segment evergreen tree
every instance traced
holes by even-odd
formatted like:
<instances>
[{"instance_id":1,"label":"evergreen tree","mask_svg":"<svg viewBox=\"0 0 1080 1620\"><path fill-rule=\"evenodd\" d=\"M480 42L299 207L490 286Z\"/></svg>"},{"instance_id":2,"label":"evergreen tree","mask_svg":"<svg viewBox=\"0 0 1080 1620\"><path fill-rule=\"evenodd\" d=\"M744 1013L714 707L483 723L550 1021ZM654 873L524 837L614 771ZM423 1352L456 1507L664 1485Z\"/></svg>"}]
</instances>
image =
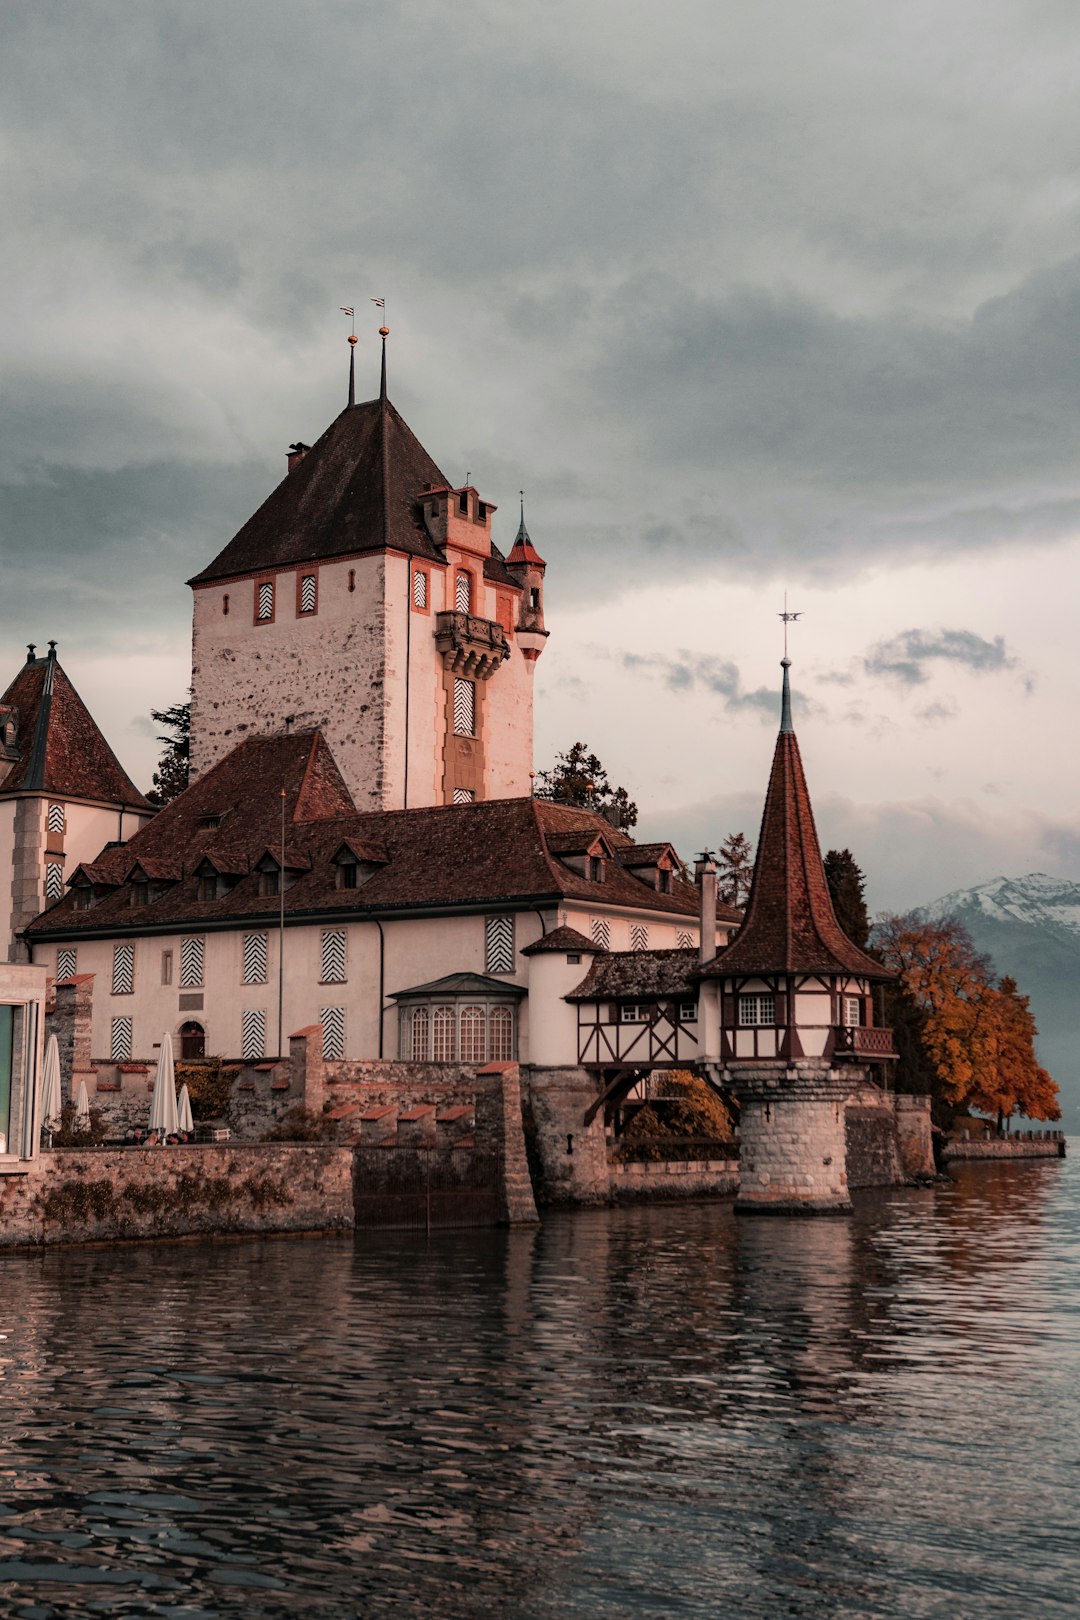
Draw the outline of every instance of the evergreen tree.
<instances>
[{"instance_id":1,"label":"evergreen tree","mask_svg":"<svg viewBox=\"0 0 1080 1620\"><path fill-rule=\"evenodd\" d=\"M865 901L865 877L849 849L828 851L824 860L825 875L837 920L847 937L861 949L865 950L869 942L871 929Z\"/></svg>"},{"instance_id":2,"label":"evergreen tree","mask_svg":"<svg viewBox=\"0 0 1080 1620\"><path fill-rule=\"evenodd\" d=\"M576 741L568 752L558 754L555 766L538 774L534 790L537 798L596 811L605 816L615 827L630 828L637 824L638 809L625 788L611 784L606 770L596 756L588 751L588 744Z\"/></svg>"},{"instance_id":3,"label":"evergreen tree","mask_svg":"<svg viewBox=\"0 0 1080 1620\"><path fill-rule=\"evenodd\" d=\"M749 896L754 865L753 847L744 833L738 832L730 835L722 842L718 856L719 895L728 904L738 907L744 906Z\"/></svg>"},{"instance_id":4,"label":"evergreen tree","mask_svg":"<svg viewBox=\"0 0 1080 1620\"><path fill-rule=\"evenodd\" d=\"M151 710L151 719L166 730L157 737L164 746L153 776L153 786L146 796L151 804L163 806L182 793L188 784L191 715L189 701L171 707L163 711Z\"/></svg>"}]
</instances>

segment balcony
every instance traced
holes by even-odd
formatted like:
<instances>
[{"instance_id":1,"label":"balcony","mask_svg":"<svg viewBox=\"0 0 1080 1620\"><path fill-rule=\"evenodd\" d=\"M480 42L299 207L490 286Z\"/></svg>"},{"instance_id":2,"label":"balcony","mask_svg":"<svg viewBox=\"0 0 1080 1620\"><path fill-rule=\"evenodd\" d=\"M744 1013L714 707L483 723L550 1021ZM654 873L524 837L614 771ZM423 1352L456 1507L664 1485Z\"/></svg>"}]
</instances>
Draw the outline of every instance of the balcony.
<instances>
[{"instance_id":1,"label":"balcony","mask_svg":"<svg viewBox=\"0 0 1080 1620\"><path fill-rule=\"evenodd\" d=\"M833 1058L867 1062L878 1062L896 1059L898 1055L894 1048L892 1030L886 1027L868 1026L834 1026Z\"/></svg>"},{"instance_id":2,"label":"balcony","mask_svg":"<svg viewBox=\"0 0 1080 1620\"><path fill-rule=\"evenodd\" d=\"M482 681L487 680L511 654L506 634L500 623L459 611L437 613L435 625L435 640L447 669L456 675Z\"/></svg>"}]
</instances>

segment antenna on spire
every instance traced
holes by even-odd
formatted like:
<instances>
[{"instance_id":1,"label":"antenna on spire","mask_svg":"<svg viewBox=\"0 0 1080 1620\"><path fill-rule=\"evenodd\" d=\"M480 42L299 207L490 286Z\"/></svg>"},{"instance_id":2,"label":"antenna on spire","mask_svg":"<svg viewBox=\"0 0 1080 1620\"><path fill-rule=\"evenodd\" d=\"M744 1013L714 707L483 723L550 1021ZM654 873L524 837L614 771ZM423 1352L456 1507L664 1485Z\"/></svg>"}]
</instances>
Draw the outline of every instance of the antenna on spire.
<instances>
[{"instance_id":1,"label":"antenna on spire","mask_svg":"<svg viewBox=\"0 0 1080 1620\"><path fill-rule=\"evenodd\" d=\"M349 407L355 406L355 348L358 341L355 330L355 311L353 307L345 306L339 306L341 311L351 318L352 327L348 340L350 347L348 402Z\"/></svg>"},{"instance_id":2,"label":"antenna on spire","mask_svg":"<svg viewBox=\"0 0 1080 1620\"><path fill-rule=\"evenodd\" d=\"M784 610L779 615L784 625L784 655L781 662L783 671L781 733L793 733L789 673L791 661L788 655L788 624L800 620L803 611L788 611L787 592L784 593Z\"/></svg>"},{"instance_id":3,"label":"antenna on spire","mask_svg":"<svg viewBox=\"0 0 1080 1620\"><path fill-rule=\"evenodd\" d=\"M385 323L385 298L373 297L370 300L376 307L384 312L383 323L379 329L382 345L380 391L380 401L385 402L387 398L386 353L386 340L389 334L389 327Z\"/></svg>"}]
</instances>

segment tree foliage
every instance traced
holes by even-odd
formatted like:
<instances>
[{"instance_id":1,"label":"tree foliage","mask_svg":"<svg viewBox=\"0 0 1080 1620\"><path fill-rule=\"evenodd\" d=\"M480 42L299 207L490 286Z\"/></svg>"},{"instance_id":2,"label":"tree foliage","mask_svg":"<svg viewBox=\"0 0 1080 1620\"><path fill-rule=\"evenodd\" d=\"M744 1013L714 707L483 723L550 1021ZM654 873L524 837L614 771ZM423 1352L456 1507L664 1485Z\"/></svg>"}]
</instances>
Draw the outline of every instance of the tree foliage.
<instances>
[{"instance_id":1,"label":"tree foliage","mask_svg":"<svg viewBox=\"0 0 1080 1620\"><path fill-rule=\"evenodd\" d=\"M929 1090L941 1115L965 1106L996 1116L999 1123L1017 1113L1040 1120L1060 1118L1056 1084L1036 1060L1034 1044L1037 1031L1028 998L1019 994L1015 980L1006 978L996 985L989 960L977 951L969 933L954 916L928 922L916 915L887 915L876 920L875 945L884 963L898 972L898 980L887 993L886 1017L897 1034L901 1060L897 1081L900 1090Z\"/></svg>"},{"instance_id":2,"label":"tree foliage","mask_svg":"<svg viewBox=\"0 0 1080 1620\"><path fill-rule=\"evenodd\" d=\"M847 937L864 951L869 943L871 928L865 900L865 877L849 849L828 851L824 860L825 875L837 920Z\"/></svg>"},{"instance_id":3,"label":"tree foliage","mask_svg":"<svg viewBox=\"0 0 1080 1620\"><path fill-rule=\"evenodd\" d=\"M589 752L587 744L579 741L574 743L569 751L558 754L555 767L538 773L534 790L535 797L595 811L603 815L617 827L630 828L637 824L638 809L623 786L612 786L606 770L596 755Z\"/></svg>"},{"instance_id":4,"label":"tree foliage","mask_svg":"<svg viewBox=\"0 0 1080 1620\"><path fill-rule=\"evenodd\" d=\"M165 805L184 791L188 784L190 743L191 707L189 701L161 711L151 709L151 717L155 724L166 728L157 738L164 746L153 779L153 786L146 796L153 805Z\"/></svg>"},{"instance_id":5,"label":"tree foliage","mask_svg":"<svg viewBox=\"0 0 1080 1620\"><path fill-rule=\"evenodd\" d=\"M736 832L728 836L721 844L717 859L720 897L728 904L739 907L744 906L749 896L754 866L753 846L743 832Z\"/></svg>"}]
</instances>

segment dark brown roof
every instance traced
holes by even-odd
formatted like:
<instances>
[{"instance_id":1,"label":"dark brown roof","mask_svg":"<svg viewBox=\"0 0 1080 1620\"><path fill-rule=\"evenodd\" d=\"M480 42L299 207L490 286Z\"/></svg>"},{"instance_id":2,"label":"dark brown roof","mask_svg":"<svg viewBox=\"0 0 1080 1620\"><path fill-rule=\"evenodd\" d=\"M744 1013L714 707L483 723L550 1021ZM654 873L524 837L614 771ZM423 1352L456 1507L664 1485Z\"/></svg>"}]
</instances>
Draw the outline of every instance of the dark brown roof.
<instances>
[{"instance_id":1,"label":"dark brown roof","mask_svg":"<svg viewBox=\"0 0 1080 1620\"><path fill-rule=\"evenodd\" d=\"M605 882L593 882L570 869L547 850L547 834L611 831L596 813L527 797L404 811L357 813L320 732L245 740L122 847L104 850L92 866L95 882L121 885L88 911L74 911L69 896L30 926L34 933L132 932L176 926L228 925L233 919L276 916L279 899L260 895L255 863L266 850L280 847L280 785L286 786L286 844L311 864L285 893L285 913L298 917L316 914L383 915L394 912L558 903L568 899L690 918L699 915L696 888L677 878L664 896L612 861L606 864ZM137 860L182 862L184 877L145 907L132 907L125 879ZM357 849L376 849L384 861L354 890L338 889L335 859L345 841ZM208 854L221 871L246 873L228 893L214 900L199 900L195 870ZM211 814L222 819L211 829L202 824Z\"/></svg>"},{"instance_id":2,"label":"dark brown roof","mask_svg":"<svg viewBox=\"0 0 1080 1620\"><path fill-rule=\"evenodd\" d=\"M605 949L573 927L567 925L563 925L546 934L522 950L521 955L530 956L537 954L564 952L602 954Z\"/></svg>"},{"instance_id":3,"label":"dark brown roof","mask_svg":"<svg viewBox=\"0 0 1080 1620\"><path fill-rule=\"evenodd\" d=\"M93 800L143 810L151 807L126 774L53 653L46 657L26 661L0 701L18 716L17 760L0 785L0 793L18 790L47 792L58 796Z\"/></svg>"},{"instance_id":4,"label":"dark brown roof","mask_svg":"<svg viewBox=\"0 0 1080 1620\"><path fill-rule=\"evenodd\" d=\"M445 561L423 524L419 497L431 485L446 487L448 481L390 402L380 399L346 408L213 561L190 581L192 585L295 565L322 558L393 549L439 562ZM492 545L492 557L485 561L484 576L519 589L520 585L507 570L500 551Z\"/></svg>"},{"instance_id":5,"label":"dark brown roof","mask_svg":"<svg viewBox=\"0 0 1080 1620\"><path fill-rule=\"evenodd\" d=\"M778 737L762 820L751 890L743 922L731 943L700 970L702 977L712 978L759 973L851 972L877 978L892 976L850 941L836 920L826 880L812 808L796 736L791 728L785 672L785 723Z\"/></svg>"},{"instance_id":6,"label":"dark brown roof","mask_svg":"<svg viewBox=\"0 0 1080 1620\"><path fill-rule=\"evenodd\" d=\"M596 957L581 984L564 998L569 1001L630 1000L666 997L697 999L696 971L698 964L698 953L694 948L610 953Z\"/></svg>"}]
</instances>

